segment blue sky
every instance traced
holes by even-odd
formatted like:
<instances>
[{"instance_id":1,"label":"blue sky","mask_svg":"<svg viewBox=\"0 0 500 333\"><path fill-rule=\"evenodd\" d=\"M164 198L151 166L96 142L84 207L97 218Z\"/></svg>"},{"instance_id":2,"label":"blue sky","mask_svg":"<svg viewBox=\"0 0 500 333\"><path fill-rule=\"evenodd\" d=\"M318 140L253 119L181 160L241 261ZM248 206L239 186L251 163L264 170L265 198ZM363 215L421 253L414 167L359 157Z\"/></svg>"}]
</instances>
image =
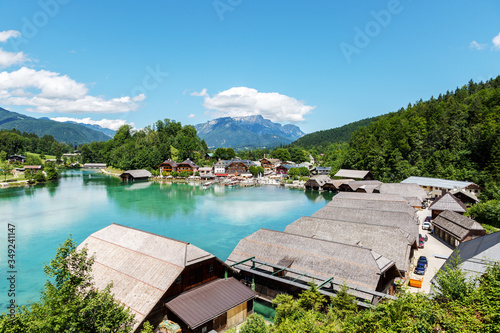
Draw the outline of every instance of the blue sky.
<instances>
[{"instance_id":1,"label":"blue sky","mask_svg":"<svg viewBox=\"0 0 500 333\"><path fill-rule=\"evenodd\" d=\"M304 132L333 128L353 121L394 111L420 99L424 100L465 84L471 79L479 81L500 75L500 1L484 1L345 1L217 0L110 1L43 0L39 1L0 1L0 107L35 117L61 117L85 119L111 127L128 122L140 129L164 118L174 119L185 124L196 124L221 116L239 116L258 114L275 121L297 124Z\"/></svg>"}]
</instances>

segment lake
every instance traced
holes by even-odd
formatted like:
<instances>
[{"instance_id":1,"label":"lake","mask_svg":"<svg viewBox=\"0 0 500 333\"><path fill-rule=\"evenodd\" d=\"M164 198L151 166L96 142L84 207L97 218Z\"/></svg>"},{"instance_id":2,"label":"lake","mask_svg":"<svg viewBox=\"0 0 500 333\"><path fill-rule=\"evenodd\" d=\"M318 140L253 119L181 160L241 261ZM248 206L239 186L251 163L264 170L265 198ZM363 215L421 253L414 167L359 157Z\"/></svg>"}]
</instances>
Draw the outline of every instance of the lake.
<instances>
[{"instance_id":1,"label":"lake","mask_svg":"<svg viewBox=\"0 0 500 333\"><path fill-rule=\"evenodd\" d=\"M76 243L80 243L92 233L112 223L117 223L191 243L215 255L225 261L240 240L261 228L283 231L286 226L302 216L309 216L321 208L332 198L332 194L282 188L270 186L240 188L214 187L203 190L199 183L187 184L149 182L123 183L117 178L92 171L74 170L62 172L59 182L19 188L0 189L0 264L1 275L0 290L0 313L5 312L9 297L7 257L8 223L15 224L16 266L16 303L25 304L30 300L37 301L46 278L43 272L43 264L49 262L54 257L57 247L71 234Z\"/></svg>"}]
</instances>

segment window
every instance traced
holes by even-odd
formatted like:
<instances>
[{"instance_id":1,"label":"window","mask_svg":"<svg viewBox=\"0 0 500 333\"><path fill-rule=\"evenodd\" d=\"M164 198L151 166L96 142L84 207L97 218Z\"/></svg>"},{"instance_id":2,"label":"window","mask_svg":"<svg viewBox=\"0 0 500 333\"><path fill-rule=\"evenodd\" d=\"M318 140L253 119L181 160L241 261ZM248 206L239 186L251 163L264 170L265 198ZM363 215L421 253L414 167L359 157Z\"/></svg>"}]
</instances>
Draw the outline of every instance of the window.
<instances>
[{"instance_id":1,"label":"window","mask_svg":"<svg viewBox=\"0 0 500 333\"><path fill-rule=\"evenodd\" d=\"M209 272L213 272L214 269L213 264L210 264L208 268L208 272L211 273Z\"/></svg>"},{"instance_id":2,"label":"window","mask_svg":"<svg viewBox=\"0 0 500 333\"><path fill-rule=\"evenodd\" d=\"M182 283L182 275L179 275L175 281L176 284L178 284Z\"/></svg>"},{"instance_id":3,"label":"window","mask_svg":"<svg viewBox=\"0 0 500 333\"><path fill-rule=\"evenodd\" d=\"M203 333L207 333L207 327L206 326L202 328L201 332Z\"/></svg>"}]
</instances>

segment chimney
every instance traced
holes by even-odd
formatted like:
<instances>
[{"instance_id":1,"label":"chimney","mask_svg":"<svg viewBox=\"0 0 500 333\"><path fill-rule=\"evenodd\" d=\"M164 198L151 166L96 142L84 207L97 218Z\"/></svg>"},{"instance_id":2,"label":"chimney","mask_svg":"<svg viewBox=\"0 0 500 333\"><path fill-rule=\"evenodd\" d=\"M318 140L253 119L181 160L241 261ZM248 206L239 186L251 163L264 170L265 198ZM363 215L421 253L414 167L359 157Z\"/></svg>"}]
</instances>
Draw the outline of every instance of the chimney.
<instances>
[{"instance_id":1,"label":"chimney","mask_svg":"<svg viewBox=\"0 0 500 333\"><path fill-rule=\"evenodd\" d=\"M441 192L442 195L445 195L447 191L446 189L442 189Z\"/></svg>"}]
</instances>

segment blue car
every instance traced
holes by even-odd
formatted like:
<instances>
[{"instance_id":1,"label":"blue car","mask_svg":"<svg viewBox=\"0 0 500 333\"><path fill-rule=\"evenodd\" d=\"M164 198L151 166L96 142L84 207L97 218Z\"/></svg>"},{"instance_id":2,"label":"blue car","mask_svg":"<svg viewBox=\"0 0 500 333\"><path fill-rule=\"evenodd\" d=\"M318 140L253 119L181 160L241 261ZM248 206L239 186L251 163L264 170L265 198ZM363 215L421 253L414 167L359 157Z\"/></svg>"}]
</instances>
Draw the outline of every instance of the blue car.
<instances>
[{"instance_id":1,"label":"blue car","mask_svg":"<svg viewBox=\"0 0 500 333\"><path fill-rule=\"evenodd\" d=\"M428 261L426 257L424 256L420 256L417 263L417 267L420 264L424 265L426 268L428 265Z\"/></svg>"},{"instance_id":2,"label":"blue car","mask_svg":"<svg viewBox=\"0 0 500 333\"><path fill-rule=\"evenodd\" d=\"M414 272L416 274L420 275L424 275L426 270L426 266L423 264L418 264L415 269Z\"/></svg>"}]
</instances>

